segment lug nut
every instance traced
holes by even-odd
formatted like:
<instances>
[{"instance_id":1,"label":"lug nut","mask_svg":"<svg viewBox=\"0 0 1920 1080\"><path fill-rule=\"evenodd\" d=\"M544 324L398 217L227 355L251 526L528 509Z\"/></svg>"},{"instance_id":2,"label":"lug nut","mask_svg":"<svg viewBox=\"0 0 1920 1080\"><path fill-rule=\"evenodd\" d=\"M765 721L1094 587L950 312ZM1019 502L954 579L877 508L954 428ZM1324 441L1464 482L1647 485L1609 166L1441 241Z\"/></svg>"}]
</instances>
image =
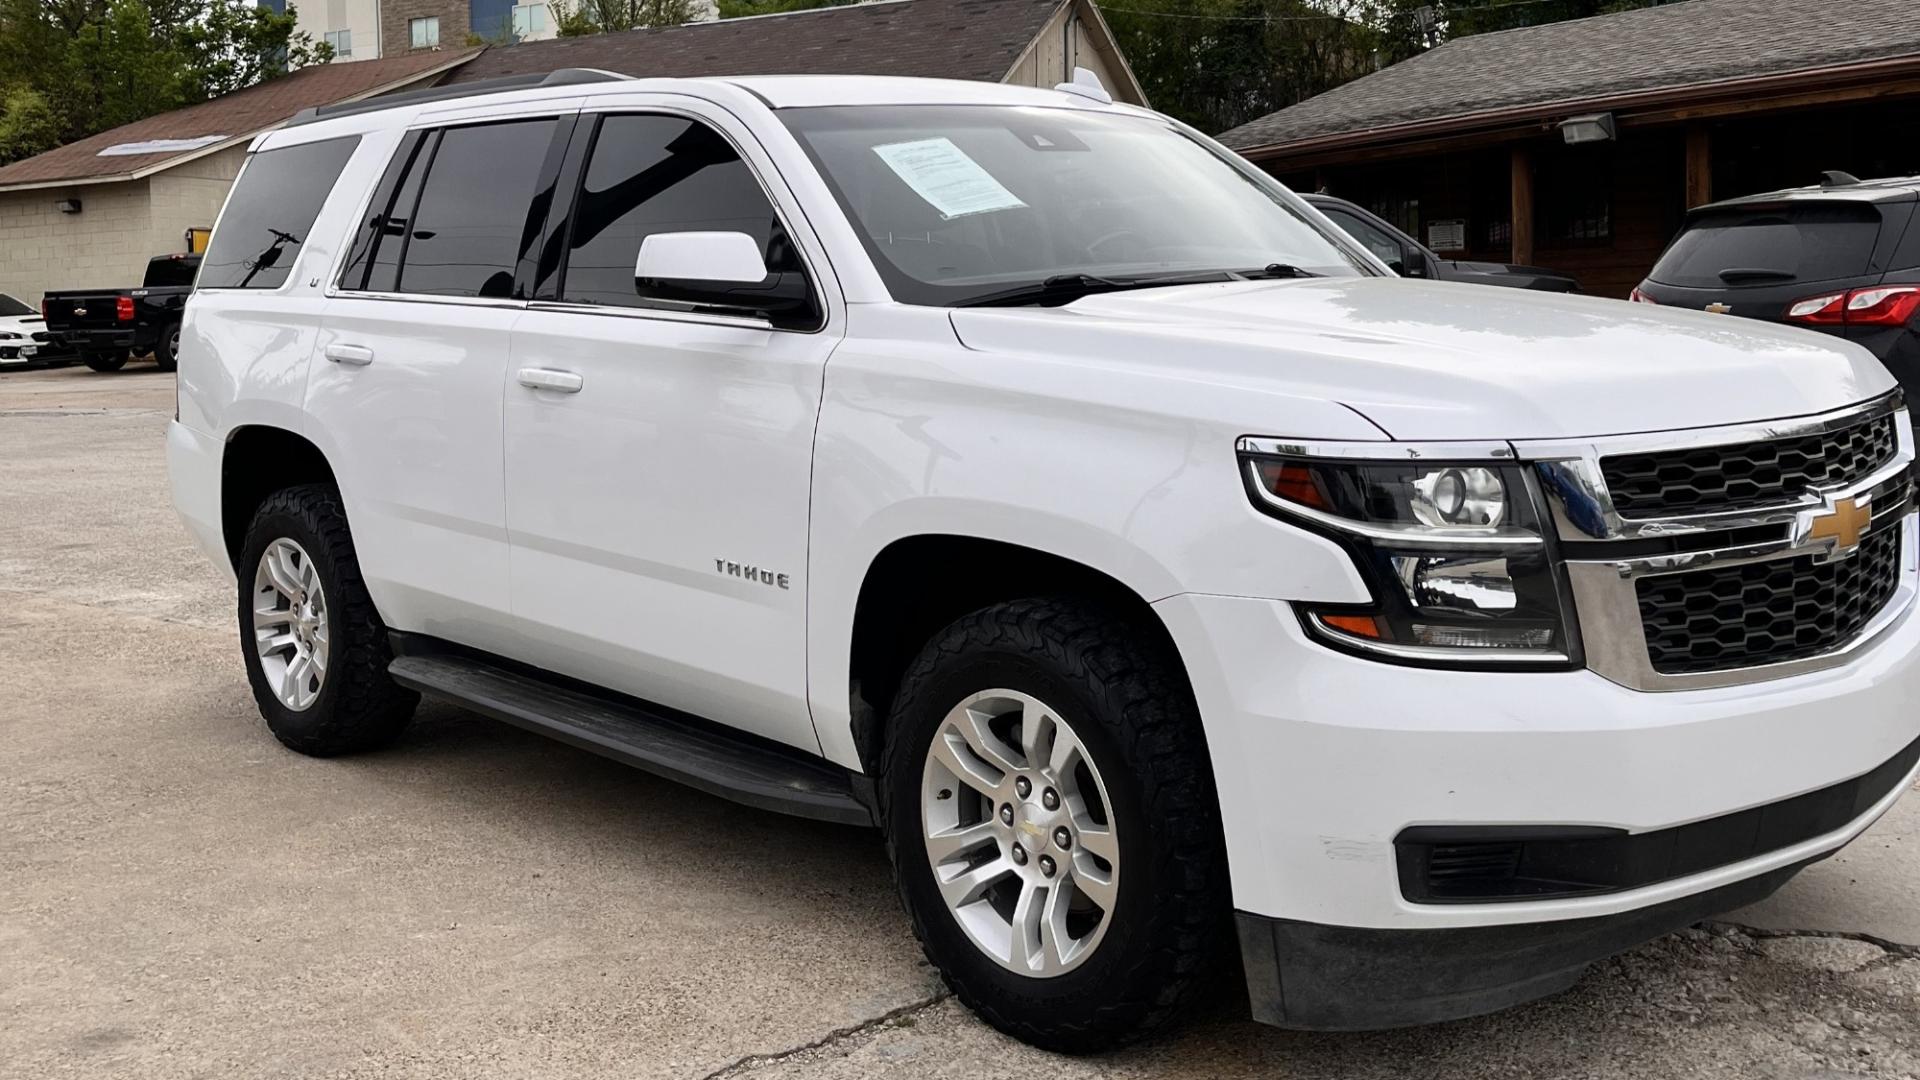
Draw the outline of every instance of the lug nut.
<instances>
[{"instance_id":1,"label":"lug nut","mask_svg":"<svg viewBox=\"0 0 1920 1080\"><path fill-rule=\"evenodd\" d=\"M1031 782L1025 777L1018 777L1015 782L1015 788L1018 795L1022 798L1028 797L1032 788Z\"/></svg>"},{"instance_id":2,"label":"lug nut","mask_svg":"<svg viewBox=\"0 0 1920 1080\"><path fill-rule=\"evenodd\" d=\"M1011 858L1016 865L1024 866L1028 860L1028 854L1022 845L1016 843L1011 850ZM1043 858L1043 865L1045 861Z\"/></svg>"},{"instance_id":3,"label":"lug nut","mask_svg":"<svg viewBox=\"0 0 1920 1080\"><path fill-rule=\"evenodd\" d=\"M1049 788L1044 790L1042 797L1042 803L1045 809L1050 811L1057 810L1060 804L1059 796L1054 789Z\"/></svg>"},{"instance_id":4,"label":"lug nut","mask_svg":"<svg viewBox=\"0 0 1920 1080\"><path fill-rule=\"evenodd\" d=\"M1059 827L1054 831L1053 838L1055 845L1063 850L1070 848L1072 840L1070 831L1064 827Z\"/></svg>"},{"instance_id":5,"label":"lug nut","mask_svg":"<svg viewBox=\"0 0 1920 1080\"><path fill-rule=\"evenodd\" d=\"M999 817L1003 824L1010 826L1013 824L1014 816L1014 812L1011 804L1004 804L999 811Z\"/></svg>"},{"instance_id":6,"label":"lug nut","mask_svg":"<svg viewBox=\"0 0 1920 1080\"><path fill-rule=\"evenodd\" d=\"M1039 858L1039 865L1043 876L1050 877L1054 876L1056 868L1055 864L1052 858L1044 855Z\"/></svg>"}]
</instances>

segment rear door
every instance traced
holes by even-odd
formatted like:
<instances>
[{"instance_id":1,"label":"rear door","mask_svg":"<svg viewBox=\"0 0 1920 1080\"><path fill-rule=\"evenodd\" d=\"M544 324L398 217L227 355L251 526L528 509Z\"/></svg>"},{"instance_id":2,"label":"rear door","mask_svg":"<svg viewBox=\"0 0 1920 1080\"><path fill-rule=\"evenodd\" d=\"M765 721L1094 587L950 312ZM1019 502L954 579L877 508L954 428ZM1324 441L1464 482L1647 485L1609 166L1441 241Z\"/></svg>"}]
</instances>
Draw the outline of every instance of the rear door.
<instances>
[{"instance_id":1,"label":"rear door","mask_svg":"<svg viewBox=\"0 0 1920 1080\"><path fill-rule=\"evenodd\" d=\"M1878 283L1905 228L1913 204L1810 199L1768 204L1745 204L1696 212L1654 266L1639 292L1655 303L1780 322L1796 300Z\"/></svg>"},{"instance_id":2,"label":"rear door","mask_svg":"<svg viewBox=\"0 0 1920 1080\"><path fill-rule=\"evenodd\" d=\"M442 120L407 132L371 200L330 300L308 388L307 410L327 435L326 448L341 484L369 588L390 625L494 651L511 652L508 553L502 471L502 405L511 331L525 309L533 256L562 152L573 124L571 107L546 105Z\"/></svg>"},{"instance_id":3,"label":"rear door","mask_svg":"<svg viewBox=\"0 0 1920 1080\"><path fill-rule=\"evenodd\" d=\"M508 526L513 544L513 608L532 662L549 669L817 752L805 688L806 565L812 445L826 361L842 331L825 263L776 172L746 127L719 109L682 99L678 105L634 105L582 116L574 181L562 182L570 207L554 239L565 260L516 327L506 405ZM747 308L674 302L633 273L641 244L650 234L701 231L747 232L774 271L808 275L815 312L778 325Z\"/></svg>"}]
</instances>

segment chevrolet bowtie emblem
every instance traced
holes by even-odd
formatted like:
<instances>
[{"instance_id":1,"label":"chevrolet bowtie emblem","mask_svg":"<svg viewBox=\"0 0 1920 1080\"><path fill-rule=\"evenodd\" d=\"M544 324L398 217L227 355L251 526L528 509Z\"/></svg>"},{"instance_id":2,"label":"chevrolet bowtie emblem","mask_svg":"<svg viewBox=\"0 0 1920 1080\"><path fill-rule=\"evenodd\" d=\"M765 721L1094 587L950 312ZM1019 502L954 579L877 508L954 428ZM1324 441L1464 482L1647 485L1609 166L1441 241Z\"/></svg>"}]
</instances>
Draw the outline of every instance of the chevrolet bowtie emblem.
<instances>
[{"instance_id":1,"label":"chevrolet bowtie emblem","mask_svg":"<svg viewBox=\"0 0 1920 1080\"><path fill-rule=\"evenodd\" d=\"M1716 314L1725 314L1730 313L1732 309L1730 305L1724 303L1716 302L1707 305L1703 308L1706 312Z\"/></svg>"},{"instance_id":2,"label":"chevrolet bowtie emblem","mask_svg":"<svg viewBox=\"0 0 1920 1080\"><path fill-rule=\"evenodd\" d=\"M1795 546L1825 545L1827 549L1820 561L1832 561L1852 556L1872 522L1872 512L1869 500L1848 497L1836 498L1829 496L1825 506L1801 512L1796 519L1793 537Z\"/></svg>"}]
</instances>

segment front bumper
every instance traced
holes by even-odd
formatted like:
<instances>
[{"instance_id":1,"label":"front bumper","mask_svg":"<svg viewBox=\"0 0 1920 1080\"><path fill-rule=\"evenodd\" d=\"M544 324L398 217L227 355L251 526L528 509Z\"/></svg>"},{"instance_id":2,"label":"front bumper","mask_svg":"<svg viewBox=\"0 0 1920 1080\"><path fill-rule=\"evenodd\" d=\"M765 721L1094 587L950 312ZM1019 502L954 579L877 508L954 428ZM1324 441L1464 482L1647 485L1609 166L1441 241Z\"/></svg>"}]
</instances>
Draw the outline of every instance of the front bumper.
<instances>
[{"instance_id":1,"label":"front bumper","mask_svg":"<svg viewBox=\"0 0 1920 1080\"><path fill-rule=\"evenodd\" d=\"M1293 988L1264 1018L1306 1026L1350 1027L1415 1023L1499 1007L1565 986L1587 962L1679 925L1764 895L1802 865L1830 854L1866 828L1913 781L1910 774L1880 801L1842 826L1757 855L1640 887L1566 899L1417 903L1403 895L1394 839L1409 827L1574 826L1652 833L1777 803L1869 774L1920 738L1920 618L1911 610L1844 666L1770 682L1663 693L1634 691L1589 672L1471 672L1391 665L1336 652L1307 639L1288 603L1248 598L1182 595L1155 604L1186 662L1204 722L1219 794L1234 895L1255 980L1258 955ZM1355 981L1364 970L1373 981L1345 1000L1378 1003L1374 1014L1302 1012L1302 999L1329 1001L1331 982ZM1911 540L1903 573L1916 573Z\"/></svg>"},{"instance_id":2,"label":"front bumper","mask_svg":"<svg viewBox=\"0 0 1920 1080\"><path fill-rule=\"evenodd\" d=\"M1431 930L1383 930L1324 925L1235 913L1254 1020L1302 1030L1361 1031L1434 1023L1492 1012L1562 991L1578 980L1589 964L1713 916L1760 901L1819 856L1712 889L1619 914L1555 922Z\"/></svg>"}]
</instances>

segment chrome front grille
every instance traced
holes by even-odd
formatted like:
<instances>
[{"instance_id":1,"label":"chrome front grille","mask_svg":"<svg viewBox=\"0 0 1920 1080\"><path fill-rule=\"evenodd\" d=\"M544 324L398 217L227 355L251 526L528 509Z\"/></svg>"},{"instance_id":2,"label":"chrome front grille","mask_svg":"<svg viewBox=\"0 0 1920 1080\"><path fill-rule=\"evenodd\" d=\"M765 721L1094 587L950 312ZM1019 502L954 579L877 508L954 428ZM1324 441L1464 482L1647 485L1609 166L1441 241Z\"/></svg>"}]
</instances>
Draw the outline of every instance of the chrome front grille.
<instances>
[{"instance_id":1,"label":"chrome front grille","mask_svg":"<svg viewBox=\"0 0 1920 1080\"><path fill-rule=\"evenodd\" d=\"M1756 425L1567 442L1516 442L1518 457L1534 462L1562 549L1587 666L1615 682L1641 690L1675 690L1753 682L1832 667L1877 639L1915 600L1914 437L1898 394L1815 417Z\"/></svg>"},{"instance_id":2,"label":"chrome front grille","mask_svg":"<svg viewBox=\"0 0 1920 1080\"><path fill-rule=\"evenodd\" d=\"M1858 482L1892 459L1899 449L1892 415L1867 418L1842 428L1789 437L1734 444L1608 456L1601 461L1603 475L1615 509L1627 518L1647 518L1755 508L1789 501L1805 493Z\"/></svg>"},{"instance_id":3,"label":"chrome front grille","mask_svg":"<svg viewBox=\"0 0 1920 1080\"><path fill-rule=\"evenodd\" d=\"M1652 668L1663 675L1719 671L1768 665L1823 655L1856 638L1892 598L1900 579L1902 551L1899 528L1886 528L1866 538L1852 558L1824 563L1811 555L1746 563L1638 578L1636 594Z\"/></svg>"}]
</instances>

